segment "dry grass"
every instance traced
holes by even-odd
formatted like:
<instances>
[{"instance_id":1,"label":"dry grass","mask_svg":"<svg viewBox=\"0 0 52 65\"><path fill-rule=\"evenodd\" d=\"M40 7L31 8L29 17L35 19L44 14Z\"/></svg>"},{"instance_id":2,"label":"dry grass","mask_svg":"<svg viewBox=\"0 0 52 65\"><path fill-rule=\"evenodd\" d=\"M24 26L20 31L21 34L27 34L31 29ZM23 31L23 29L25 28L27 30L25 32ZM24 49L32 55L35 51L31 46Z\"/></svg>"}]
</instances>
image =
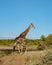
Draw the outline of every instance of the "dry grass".
<instances>
[{"instance_id":1,"label":"dry grass","mask_svg":"<svg viewBox=\"0 0 52 65\"><path fill-rule=\"evenodd\" d=\"M47 50L49 49L45 50L37 51L30 51L23 53L25 54L20 55L17 53L16 52L8 55L6 56L5 54L5 56L1 58L1 60L3 64L1 64L1 61L0 64L1 65L19 65L17 64L22 65L52 65L52 49ZM6 60L6 58L7 58L7 59Z\"/></svg>"},{"instance_id":2,"label":"dry grass","mask_svg":"<svg viewBox=\"0 0 52 65\"><path fill-rule=\"evenodd\" d=\"M27 54L27 51L24 55L24 58L25 62L24 60L24 65L52 65L52 50L43 50L45 51L41 51L29 52Z\"/></svg>"}]
</instances>

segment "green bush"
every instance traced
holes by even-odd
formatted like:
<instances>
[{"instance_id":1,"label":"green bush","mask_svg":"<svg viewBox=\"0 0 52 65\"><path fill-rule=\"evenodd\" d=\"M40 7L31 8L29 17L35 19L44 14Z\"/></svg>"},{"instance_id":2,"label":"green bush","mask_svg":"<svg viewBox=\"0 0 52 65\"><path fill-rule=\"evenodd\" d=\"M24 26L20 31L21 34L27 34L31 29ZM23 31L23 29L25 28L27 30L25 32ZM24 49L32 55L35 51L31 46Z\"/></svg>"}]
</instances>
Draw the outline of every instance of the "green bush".
<instances>
[{"instance_id":1,"label":"green bush","mask_svg":"<svg viewBox=\"0 0 52 65\"><path fill-rule=\"evenodd\" d=\"M9 46L13 44L13 40L8 40L10 39L6 40L0 40L0 45L8 45Z\"/></svg>"}]
</instances>

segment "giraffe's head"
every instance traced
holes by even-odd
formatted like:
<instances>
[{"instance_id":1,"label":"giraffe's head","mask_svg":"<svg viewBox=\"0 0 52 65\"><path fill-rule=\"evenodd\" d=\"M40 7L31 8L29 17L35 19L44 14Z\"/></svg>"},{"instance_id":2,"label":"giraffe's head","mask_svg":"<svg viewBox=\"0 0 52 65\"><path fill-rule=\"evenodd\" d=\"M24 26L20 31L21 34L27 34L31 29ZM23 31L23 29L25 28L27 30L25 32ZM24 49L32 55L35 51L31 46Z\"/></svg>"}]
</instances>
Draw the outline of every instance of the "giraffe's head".
<instances>
[{"instance_id":1,"label":"giraffe's head","mask_svg":"<svg viewBox=\"0 0 52 65\"><path fill-rule=\"evenodd\" d=\"M35 28L35 27L31 22L31 28Z\"/></svg>"}]
</instances>

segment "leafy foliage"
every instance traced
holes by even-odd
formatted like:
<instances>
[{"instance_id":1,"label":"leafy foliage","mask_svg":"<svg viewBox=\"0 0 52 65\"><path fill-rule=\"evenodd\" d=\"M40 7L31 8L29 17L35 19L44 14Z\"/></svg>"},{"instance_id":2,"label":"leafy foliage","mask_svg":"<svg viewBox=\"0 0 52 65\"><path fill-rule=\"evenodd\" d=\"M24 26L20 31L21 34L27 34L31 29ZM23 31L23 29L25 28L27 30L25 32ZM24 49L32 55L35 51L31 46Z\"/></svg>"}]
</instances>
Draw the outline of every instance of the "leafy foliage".
<instances>
[{"instance_id":1,"label":"leafy foliage","mask_svg":"<svg viewBox=\"0 0 52 65\"><path fill-rule=\"evenodd\" d=\"M40 39L43 41L45 41L45 36L43 35L42 34Z\"/></svg>"},{"instance_id":2,"label":"leafy foliage","mask_svg":"<svg viewBox=\"0 0 52 65\"><path fill-rule=\"evenodd\" d=\"M39 45L37 46L43 45L41 46L45 45L50 46L52 47L52 34L50 34L46 37L43 35L41 35L40 39L32 40L33 39L29 40L31 39L26 39L26 43L29 45ZM12 39L8 39L4 40L0 40L0 45L5 45L12 46L14 42L14 40Z\"/></svg>"},{"instance_id":3,"label":"leafy foliage","mask_svg":"<svg viewBox=\"0 0 52 65\"><path fill-rule=\"evenodd\" d=\"M8 46L12 45L14 40L10 39L6 39L8 40L0 40L0 45L8 45Z\"/></svg>"}]
</instances>

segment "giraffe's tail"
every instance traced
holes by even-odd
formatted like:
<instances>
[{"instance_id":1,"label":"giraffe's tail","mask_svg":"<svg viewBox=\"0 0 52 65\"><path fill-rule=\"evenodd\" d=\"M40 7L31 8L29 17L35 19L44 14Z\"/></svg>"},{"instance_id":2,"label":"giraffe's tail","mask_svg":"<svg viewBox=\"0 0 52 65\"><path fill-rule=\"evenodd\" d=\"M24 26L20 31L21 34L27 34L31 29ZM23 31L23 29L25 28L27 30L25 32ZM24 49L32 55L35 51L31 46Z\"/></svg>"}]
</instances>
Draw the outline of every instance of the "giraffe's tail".
<instances>
[{"instance_id":1,"label":"giraffe's tail","mask_svg":"<svg viewBox=\"0 0 52 65\"><path fill-rule=\"evenodd\" d=\"M13 50L14 53L16 47L16 43L14 43Z\"/></svg>"},{"instance_id":2,"label":"giraffe's tail","mask_svg":"<svg viewBox=\"0 0 52 65\"><path fill-rule=\"evenodd\" d=\"M13 46L13 53L15 50L16 46Z\"/></svg>"}]
</instances>

